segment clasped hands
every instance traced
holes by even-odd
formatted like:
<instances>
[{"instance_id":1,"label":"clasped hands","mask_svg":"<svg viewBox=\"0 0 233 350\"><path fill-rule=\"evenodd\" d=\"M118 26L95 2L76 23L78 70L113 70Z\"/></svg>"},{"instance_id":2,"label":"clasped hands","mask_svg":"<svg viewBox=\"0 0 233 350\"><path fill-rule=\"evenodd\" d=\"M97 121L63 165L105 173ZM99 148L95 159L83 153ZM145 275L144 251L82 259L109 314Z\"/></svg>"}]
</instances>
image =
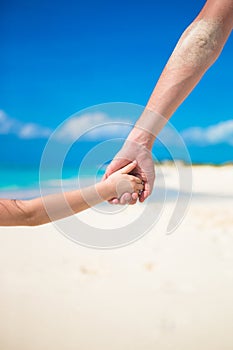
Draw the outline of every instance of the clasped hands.
<instances>
[{"instance_id":1,"label":"clasped hands","mask_svg":"<svg viewBox=\"0 0 233 350\"><path fill-rule=\"evenodd\" d=\"M154 164L152 159L151 150L142 144L127 139L121 149L116 155L112 161L108 166L105 173L103 180L105 180L112 174L135 160L136 160L137 164L135 168L129 173L141 179L144 187L139 193L137 192L130 193L128 192L122 194L120 198L112 198L108 203L115 204L135 204L139 200L140 202L144 202L146 198L150 195L152 191L155 178Z\"/></svg>"}]
</instances>

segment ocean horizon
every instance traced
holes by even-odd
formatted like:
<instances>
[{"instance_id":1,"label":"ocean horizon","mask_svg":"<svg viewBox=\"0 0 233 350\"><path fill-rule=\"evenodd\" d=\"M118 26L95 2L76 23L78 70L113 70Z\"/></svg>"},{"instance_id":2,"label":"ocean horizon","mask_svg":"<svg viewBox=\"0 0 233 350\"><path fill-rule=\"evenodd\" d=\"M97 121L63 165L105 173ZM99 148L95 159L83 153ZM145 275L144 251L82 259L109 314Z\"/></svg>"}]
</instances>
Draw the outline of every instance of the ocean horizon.
<instances>
[{"instance_id":1,"label":"ocean horizon","mask_svg":"<svg viewBox=\"0 0 233 350\"><path fill-rule=\"evenodd\" d=\"M46 193L54 192L59 189L62 179L62 186L67 190L80 188L76 180L81 180L82 187L94 178L100 180L104 173L107 162L100 168L101 157L104 155L103 159L112 159L118 150L117 149L106 147L102 150L95 153L96 147L100 144L98 141L86 142L77 142L73 144L62 165L62 169L60 171L59 158L56 154L60 154L59 144L53 150L52 157L43 168L43 172L40 175L40 164L46 142L45 140L20 140L14 136L10 137L2 137L2 141L8 141L4 143L5 147L0 148L0 196L3 198L31 198L40 195L40 187L42 186ZM152 153L155 163L173 162L175 159L186 163L218 166L233 163L233 147L228 144L224 143L216 145L202 146L189 145L185 152L185 147L170 147L173 154L169 154L169 150L160 143L156 142L153 148ZM116 147L121 147L121 142Z\"/></svg>"},{"instance_id":2,"label":"ocean horizon","mask_svg":"<svg viewBox=\"0 0 233 350\"><path fill-rule=\"evenodd\" d=\"M60 190L61 186L66 191L84 187L82 186L87 186L101 180L105 170L105 168L99 169L95 167L79 171L79 167L63 167L61 176L57 176L57 169L49 169L40 176L40 167L30 165L22 166L9 165L5 166L0 165L0 197L5 198L29 199L40 195L42 188L44 193L48 194L51 193L55 193ZM201 162L193 162L191 166L211 166L218 167L233 164L233 162L214 163L212 162L205 163ZM163 165L172 165L173 161L169 159L165 159L154 163L159 166ZM181 160L181 162L187 165L191 165L186 163Z\"/></svg>"}]
</instances>

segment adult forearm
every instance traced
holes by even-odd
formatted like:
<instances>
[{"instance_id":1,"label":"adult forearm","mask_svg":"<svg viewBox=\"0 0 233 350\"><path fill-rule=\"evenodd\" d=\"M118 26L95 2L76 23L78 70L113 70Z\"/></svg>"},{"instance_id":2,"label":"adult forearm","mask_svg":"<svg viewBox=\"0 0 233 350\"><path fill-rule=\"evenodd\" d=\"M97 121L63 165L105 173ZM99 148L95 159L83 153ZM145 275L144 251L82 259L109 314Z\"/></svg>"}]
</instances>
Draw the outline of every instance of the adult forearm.
<instances>
[{"instance_id":1,"label":"adult forearm","mask_svg":"<svg viewBox=\"0 0 233 350\"><path fill-rule=\"evenodd\" d=\"M138 141L149 148L151 148L156 137L167 121L194 88L208 69L215 61L219 55L232 29L232 7L229 0L223 0L221 4L213 0L208 2L194 22L185 30L177 44L162 73L157 83L142 115L137 122L134 129L129 136L129 139Z\"/></svg>"},{"instance_id":2,"label":"adult forearm","mask_svg":"<svg viewBox=\"0 0 233 350\"><path fill-rule=\"evenodd\" d=\"M207 19L201 19L195 21L189 26L181 37L161 75L159 80L147 104L146 108L159 113L163 116L168 119L194 88L208 69L215 61L219 55L230 33L223 32L223 22L219 20Z\"/></svg>"}]
</instances>

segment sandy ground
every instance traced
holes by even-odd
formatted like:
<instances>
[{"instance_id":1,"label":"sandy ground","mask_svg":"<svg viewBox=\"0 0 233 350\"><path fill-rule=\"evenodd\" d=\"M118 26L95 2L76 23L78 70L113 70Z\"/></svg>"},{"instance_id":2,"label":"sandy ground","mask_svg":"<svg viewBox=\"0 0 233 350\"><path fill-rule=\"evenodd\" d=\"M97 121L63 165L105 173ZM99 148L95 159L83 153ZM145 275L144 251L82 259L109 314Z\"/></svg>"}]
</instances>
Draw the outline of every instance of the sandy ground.
<instances>
[{"instance_id":1,"label":"sandy ground","mask_svg":"<svg viewBox=\"0 0 233 350\"><path fill-rule=\"evenodd\" d=\"M184 221L172 235L166 235L167 218L174 204L170 200L166 203L161 219L147 235L131 245L115 250L96 250L79 246L58 233L51 224L36 228L0 228L0 350L43 350L47 349L66 350L168 350L222 350L233 349L233 180L233 166L218 167L195 167L193 169L194 196ZM176 185L173 166L163 166L167 186L174 189Z\"/></svg>"}]
</instances>

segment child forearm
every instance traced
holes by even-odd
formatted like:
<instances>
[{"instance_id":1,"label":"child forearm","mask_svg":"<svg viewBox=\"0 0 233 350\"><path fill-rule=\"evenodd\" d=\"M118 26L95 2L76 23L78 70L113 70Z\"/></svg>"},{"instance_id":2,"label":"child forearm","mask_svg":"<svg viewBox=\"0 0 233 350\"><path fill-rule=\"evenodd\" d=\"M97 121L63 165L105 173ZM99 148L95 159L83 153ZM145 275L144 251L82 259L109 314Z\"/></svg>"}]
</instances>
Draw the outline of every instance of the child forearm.
<instances>
[{"instance_id":1,"label":"child forearm","mask_svg":"<svg viewBox=\"0 0 233 350\"><path fill-rule=\"evenodd\" d=\"M119 195L120 196L124 193L130 192L131 193L142 191L144 186L140 178L129 174L137 166L137 162L135 161L128 164L113 174L103 181L92 186L82 189L73 191L50 195L29 200L16 200L0 199L0 226L35 226L44 224L64 218L80 212L104 201L107 201Z\"/></svg>"},{"instance_id":2,"label":"child forearm","mask_svg":"<svg viewBox=\"0 0 233 350\"><path fill-rule=\"evenodd\" d=\"M12 200L4 199L0 200L0 226L35 226L44 224L67 217L80 212L106 200L111 199L115 192L109 183L104 182L79 190L72 191L59 194L50 195L29 200Z\"/></svg>"},{"instance_id":3,"label":"child forearm","mask_svg":"<svg viewBox=\"0 0 233 350\"><path fill-rule=\"evenodd\" d=\"M111 198L112 192L109 188L105 183L99 183L94 186L92 186L79 190L67 192L64 193L51 195L26 201L18 201L17 205L18 204L25 213L24 217L22 217L21 224L26 225L35 226L44 224L64 218L78 213L91 207L95 205Z\"/></svg>"}]
</instances>

